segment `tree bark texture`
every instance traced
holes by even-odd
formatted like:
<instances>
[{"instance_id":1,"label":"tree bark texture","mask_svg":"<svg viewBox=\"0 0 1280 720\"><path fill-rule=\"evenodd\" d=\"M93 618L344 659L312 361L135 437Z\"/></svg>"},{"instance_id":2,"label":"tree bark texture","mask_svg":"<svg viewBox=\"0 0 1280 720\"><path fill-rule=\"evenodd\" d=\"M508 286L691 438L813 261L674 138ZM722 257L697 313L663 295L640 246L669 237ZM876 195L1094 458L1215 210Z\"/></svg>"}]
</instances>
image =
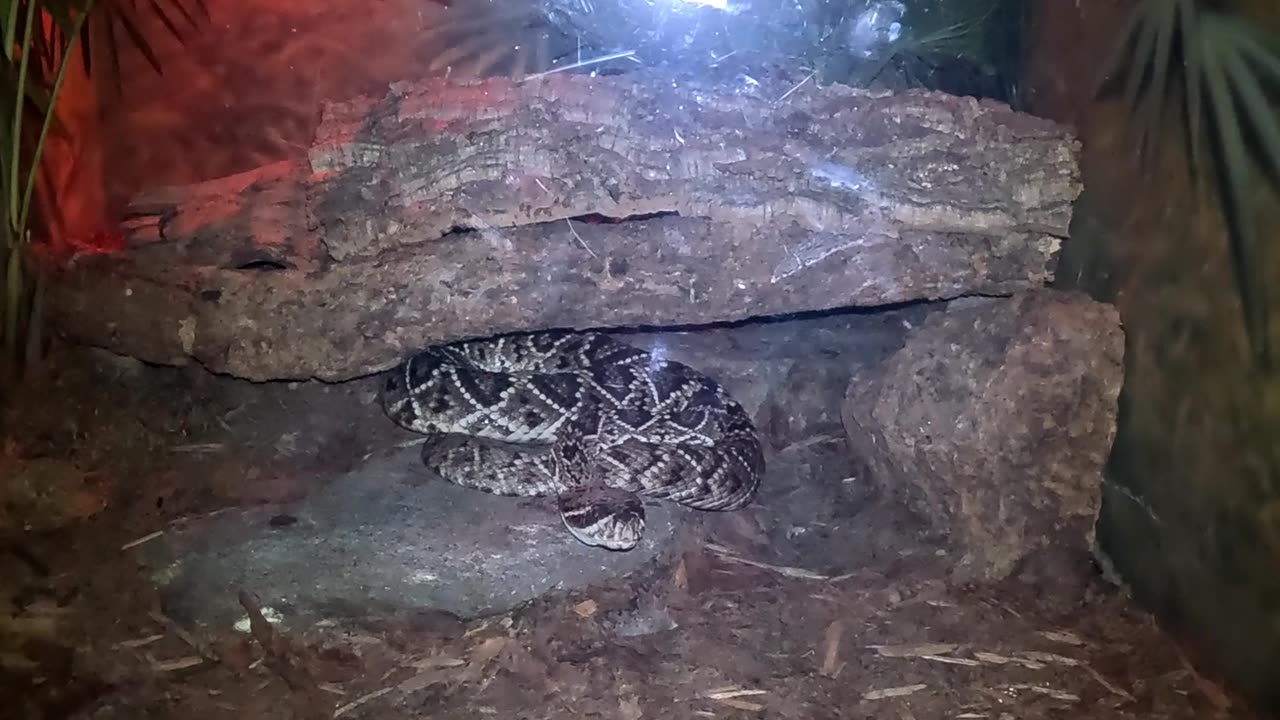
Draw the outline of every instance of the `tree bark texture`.
<instances>
[{"instance_id":1,"label":"tree bark texture","mask_svg":"<svg viewBox=\"0 0 1280 720\"><path fill-rule=\"evenodd\" d=\"M194 359L213 370L255 380L316 378L337 381L383 370L422 346L461 338L540 328L688 325L819 310L1019 291L1044 285L1051 276L1079 189L1078 142L1065 128L991 102L923 92L896 94L808 84L777 75L688 78L655 71L608 77L555 75L519 83L504 78L457 85L433 79L328 107L308 157L193 186L154 190L135 199L125 253L81 258L58 272L50 303L56 325L71 339L153 362L182 365Z\"/></svg>"}]
</instances>

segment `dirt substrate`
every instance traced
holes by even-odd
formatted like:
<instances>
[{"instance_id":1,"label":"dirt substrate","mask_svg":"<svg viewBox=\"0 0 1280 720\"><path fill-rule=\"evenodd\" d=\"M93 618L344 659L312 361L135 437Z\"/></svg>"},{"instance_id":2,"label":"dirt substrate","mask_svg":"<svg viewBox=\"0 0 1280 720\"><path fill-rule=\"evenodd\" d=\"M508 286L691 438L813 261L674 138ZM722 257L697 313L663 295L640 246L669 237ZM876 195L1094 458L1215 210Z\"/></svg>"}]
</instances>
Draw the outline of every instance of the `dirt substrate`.
<instances>
[{"instance_id":1,"label":"dirt substrate","mask_svg":"<svg viewBox=\"0 0 1280 720\"><path fill-rule=\"evenodd\" d=\"M366 608L337 608L331 621L288 630L260 622L242 632L191 633L166 616L132 549L182 518L301 495L380 446L380 419L333 412L369 391L360 385L326 387L253 386L189 372L62 358L53 387L25 399L5 423L8 457L59 457L94 471L80 480L71 506L90 516L60 531L35 535L7 531L1 556L6 618L0 618L0 690L15 718L477 718L988 718L1247 718L1239 703L1193 669L1191 660L1113 585L1070 568L1038 569L994 588L950 587L944 580L950 560L934 537L903 512L860 491L857 477L821 522L804 522L807 501L799 489L773 493L747 512L714 516L681 537L669 562L607 585L555 594L501 616L466 621L438 613ZM784 506L802 510L780 526L775 517ZM255 609L252 586L241 601Z\"/></svg>"}]
</instances>

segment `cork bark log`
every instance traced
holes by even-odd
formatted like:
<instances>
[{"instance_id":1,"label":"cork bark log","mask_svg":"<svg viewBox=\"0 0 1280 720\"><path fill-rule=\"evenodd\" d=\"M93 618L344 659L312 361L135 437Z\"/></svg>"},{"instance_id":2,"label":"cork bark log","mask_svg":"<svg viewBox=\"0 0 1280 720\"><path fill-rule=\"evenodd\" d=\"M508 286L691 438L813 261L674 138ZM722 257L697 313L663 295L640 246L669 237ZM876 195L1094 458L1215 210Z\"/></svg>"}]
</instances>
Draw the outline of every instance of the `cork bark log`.
<instances>
[{"instance_id":1,"label":"cork bark log","mask_svg":"<svg viewBox=\"0 0 1280 720\"><path fill-rule=\"evenodd\" d=\"M346 379L388 368L410 351L437 342L523 329L698 324L804 311L1011 292L1047 283L1080 186L1077 141L1061 127L994 103L921 92L896 94L802 84L783 76L685 78L647 71L619 77L553 76L523 83L502 79L459 85L436 80L393 86L387 95L328 106L309 157L208 183L147 193L134 201L127 252L81 259L57 271L49 301L55 324L69 338L161 364L201 363L213 370L252 379Z\"/></svg>"}]
</instances>

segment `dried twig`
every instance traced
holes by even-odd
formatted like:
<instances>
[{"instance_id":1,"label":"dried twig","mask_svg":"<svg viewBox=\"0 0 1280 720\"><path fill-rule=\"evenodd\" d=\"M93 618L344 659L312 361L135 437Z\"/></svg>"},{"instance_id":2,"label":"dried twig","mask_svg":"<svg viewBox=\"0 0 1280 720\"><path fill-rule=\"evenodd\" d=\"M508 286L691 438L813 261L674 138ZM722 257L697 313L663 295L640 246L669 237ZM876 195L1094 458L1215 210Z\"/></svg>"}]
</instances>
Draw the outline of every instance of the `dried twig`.
<instances>
[{"instance_id":1,"label":"dried twig","mask_svg":"<svg viewBox=\"0 0 1280 720\"><path fill-rule=\"evenodd\" d=\"M759 689L748 689L733 687L729 687L706 692L704 696L709 699L720 700L746 696L766 695L767 691Z\"/></svg>"},{"instance_id":2,"label":"dried twig","mask_svg":"<svg viewBox=\"0 0 1280 720\"><path fill-rule=\"evenodd\" d=\"M298 661L300 653L293 647L288 637L278 633L263 615L260 603L250 594L243 590L238 593L239 602L248 615L251 633L263 650L265 664L293 690L301 694L299 712L301 717L329 719L333 717L332 705L304 663Z\"/></svg>"},{"instance_id":3,"label":"dried twig","mask_svg":"<svg viewBox=\"0 0 1280 720\"><path fill-rule=\"evenodd\" d=\"M154 662L150 664L150 669L155 672L159 673L172 672L200 665L204 663L205 659L196 655L192 655L169 660Z\"/></svg>"},{"instance_id":4,"label":"dried twig","mask_svg":"<svg viewBox=\"0 0 1280 720\"><path fill-rule=\"evenodd\" d=\"M1068 666L1077 666L1081 664L1078 660L1069 657L1054 653L1038 651L1020 651L1018 655L1029 660L1050 664L1056 664Z\"/></svg>"},{"instance_id":5,"label":"dried twig","mask_svg":"<svg viewBox=\"0 0 1280 720\"><path fill-rule=\"evenodd\" d=\"M1041 636L1052 641L1075 646L1081 646L1085 644L1084 640L1074 633L1070 631L1057 631L1046 630L1037 632Z\"/></svg>"},{"instance_id":6,"label":"dried twig","mask_svg":"<svg viewBox=\"0 0 1280 720\"><path fill-rule=\"evenodd\" d=\"M788 577L816 580L838 581L854 577L853 573L836 576L825 575L800 568L770 564L741 557L728 548L714 543L705 543L706 547L714 552L722 559L748 566L767 570Z\"/></svg>"},{"instance_id":7,"label":"dried twig","mask_svg":"<svg viewBox=\"0 0 1280 720\"><path fill-rule=\"evenodd\" d=\"M825 632L823 661L819 673L825 677L835 677L843 663L839 663L839 651L841 639L843 632L843 622L836 620L829 624Z\"/></svg>"},{"instance_id":8,"label":"dried twig","mask_svg":"<svg viewBox=\"0 0 1280 720\"><path fill-rule=\"evenodd\" d=\"M1015 689L1027 690L1059 700L1069 702L1076 702L1080 700L1080 697L1074 694L1048 687L1027 684L1009 686Z\"/></svg>"},{"instance_id":9,"label":"dried twig","mask_svg":"<svg viewBox=\"0 0 1280 720\"><path fill-rule=\"evenodd\" d=\"M142 637L126 640L116 643L116 647L130 649L134 649L152 644L164 638L164 634L158 633Z\"/></svg>"},{"instance_id":10,"label":"dried twig","mask_svg":"<svg viewBox=\"0 0 1280 720\"><path fill-rule=\"evenodd\" d=\"M912 685L902 686L868 691L863 693L863 698L867 700L876 700L894 697L906 696L927 688L928 686L924 684L914 684Z\"/></svg>"},{"instance_id":11,"label":"dried twig","mask_svg":"<svg viewBox=\"0 0 1280 720\"><path fill-rule=\"evenodd\" d=\"M812 79L818 71L814 70L802 80L778 98L777 103L780 103Z\"/></svg>"},{"instance_id":12,"label":"dried twig","mask_svg":"<svg viewBox=\"0 0 1280 720\"><path fill-rule=\"evenodd\" d=\"M221 450L226 446L222 443L192 443L190 444L176 445L169 448L170 452L179 453L185 453L204 454L216 452Z\"/></svg>"},{"instance_id":13,"label":"dried twig","mask_svg":"<svg viewBox=\"0 0 1280 720\"><path fill-rule=\"evenodd\" d=\"M202 657L212 662L219 662L220 658L214 650L181 627L177 622L160 612L154 610L149 612L149 617L170 632Z\"/></svg>"},{"instance_id":14,"label":"dried twig","mask_svg":"<svg viewBox=\"0 0 1280 720\"><path fill-rule=\"evenodd\" d=\"M382 696L397 688L390 686L366 694L352 701L341 706L334 711L333 718L338 718L365 703Z\"/></svg>"},{"instance_id":15,"label":"dried twig","mask_svg":"<svg viewBox=\"0 0 1280 720\"><path fill-rule=\"evenodd\" d=\"M124 551L143 544L162 536L165 532L162 530L158 530L123 544L120 549Z\"/></svg>"},{"instance_id":16,"label":"dried twig","mask_svg":"<svg viewBox=\"0 0 1280 720\"><path fill-rule=\"evenodd\" d=\"M974 653L974 657L980 661L988 664L1001 665L1013 663L1034 670L1045 669L1045 664L1031 659L1026 658L1012 657L989 652L979 651Z\"/></svg>"},{"instance_id":17,"label":"dried twig","mask_svg":"<svg viewBox=\"0 0 1280 720\"><path fill-rule=\"evenodd\" d=\"M1101 685L1111 693L1130 702L1135 702L1136 698L1131 694L1108 680L1096 670L1088 665L1083 665L1084 669Z\"/></svg>"},{"instance_id":18,"label":"dried twig","mask_svg":"<svg viewBox=\"0 0 1280 720\"><path fill-rule=\"evenodd\" d=\"M916 657L946 655L955 651L958 645L949 643L925 643L921 644L887 645L871 645L867 647L875 650L883 657L892 657L896 658L907 657Z\"/></svg>"},{"instance_id":19,"label":"dried twig","mask_svg":"<svg viewBox=\"0 0 1280 720\"><path fill-rule=\"evenodd\" d=\"M573 226L573 225L570 219L566 218L566 223L572 235L593 258L598 259L598 255L594 252Z\"/></svg>"},{"instance_id":20,"label":"dried twig","mask_svg":"<svg viewBox=\"0 0 1280 720\"><path fill-rule=\"evenodd\" d=\"M980 666L981 662L972 659L960 657L953 657L938 655L921 655L920 659L947 664L973 667L974 666Z\"/></svg>"},{"instance_id":21,"label":"dried twig","mask_svg":"<svg viewBox=\"0 0 1280 720\"><path fill-rule=\"evenodd\" d=\"M765 709L764 705L739 699L748 696L764 695L768 691L756 689L745 689L732 687L720 688L705 693L703 697L733 708L753 712L757 712Z\"/></svg>"},{"instance_id":22,"label":"dried twig","mask_svg":"<svg viewBox=\"0 0 1280 720\"><path fill-rule=\"evenodd\" d=\"M634 57L636 51L625 51L607 55L589 60L577 62L572 64L528 76L516 82L519 84L527 81L544 77L554 74L585 67L606 62L611 60Z\"/></svg>"}]
</instances>

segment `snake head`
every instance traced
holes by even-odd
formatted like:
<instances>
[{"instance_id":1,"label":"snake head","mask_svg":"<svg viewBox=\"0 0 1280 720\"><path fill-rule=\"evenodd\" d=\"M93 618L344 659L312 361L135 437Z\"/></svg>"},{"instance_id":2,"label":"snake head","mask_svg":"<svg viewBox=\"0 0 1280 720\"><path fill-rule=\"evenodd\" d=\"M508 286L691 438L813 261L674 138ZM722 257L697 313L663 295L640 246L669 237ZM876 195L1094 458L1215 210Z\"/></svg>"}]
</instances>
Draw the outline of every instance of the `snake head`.
<instances>
[{"instance_id":1,"label":"snake head","mask_svg":"<svg viewBox=\"0 0 1280 720\"><path fill-rule=\"evenodd\" d=\"M395 422L403 427L411 428L417 419L414 405L411 400L405 372L403 366L399 366L385 374L381 387L380 398L380 403L386 415Z\"/></svg>"}]
</instances>

